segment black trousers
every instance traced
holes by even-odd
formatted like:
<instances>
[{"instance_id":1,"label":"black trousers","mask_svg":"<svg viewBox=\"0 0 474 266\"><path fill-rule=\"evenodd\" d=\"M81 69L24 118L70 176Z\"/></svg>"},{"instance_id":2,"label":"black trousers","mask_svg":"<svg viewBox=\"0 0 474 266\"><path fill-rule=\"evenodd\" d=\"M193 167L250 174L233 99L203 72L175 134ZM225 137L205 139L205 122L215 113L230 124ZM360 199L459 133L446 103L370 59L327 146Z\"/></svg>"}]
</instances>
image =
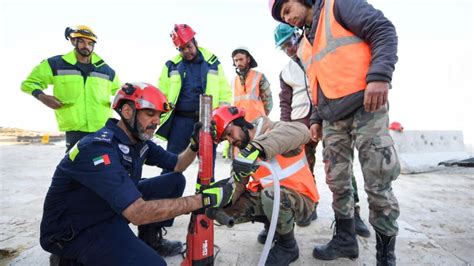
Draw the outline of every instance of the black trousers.
<instances>
[{"instance_id":1,"label":"black trousers","mask_svg":"<svg viewBox=\"0 0 474 266\"><path fill-rule=\"evenodd\" d=\"M94 132L71 131L67 131L66 133L65 131L66 145L66 152L68 152L79 140L85 136L90 134Z\"/></svg>"}]
</instances>

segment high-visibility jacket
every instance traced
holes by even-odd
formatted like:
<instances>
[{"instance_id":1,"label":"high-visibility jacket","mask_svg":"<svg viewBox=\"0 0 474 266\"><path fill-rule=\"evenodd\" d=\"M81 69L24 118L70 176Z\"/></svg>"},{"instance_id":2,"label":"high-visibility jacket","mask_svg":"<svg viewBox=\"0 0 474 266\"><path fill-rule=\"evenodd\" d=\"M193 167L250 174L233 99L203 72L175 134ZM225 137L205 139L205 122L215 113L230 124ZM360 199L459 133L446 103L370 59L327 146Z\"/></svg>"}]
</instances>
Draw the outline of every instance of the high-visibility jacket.
<instances>
[{"instance_id":1,"label":"high-visibility jacket","mask_svg":"<svg viewBox=\"0 0 474 266\"><path fill-rule=\"evenodd\" d=\"M203 71L206 75L205 79L203 79L205 84L205 94L212 95L213 98L212 109L222 105L230 105L232 98L232 92L224 73L223 67L217 57L213 53L202 47L197 48L202 54L205 62L203 66ZM181 91L182 83L182 76L186 73L180 73L179 66L183 59L181 55L179 54L167 62L166 63L162 70L158 83L158 87L166 96L169 102L176 104ZM160 123L163 124L168 120L173 112L167 112L161 119ZM160 137L165 138L165 136L161 136Z\"/></svg>"},{"instance_id":2,"label":"high-visibility jacket","mask_svg":"<svg viewBox=\"0 0 474 266\"><path fill-rule=\"evenodd\" d=\"M309 168L306 158L303 145L301 151L298 155L290 157L285 157L281 155L278 155L274 158L268 161L268 162L274 169L278 173L280 185L298 192L306 196L314 202L318 202L320 197L312 174ZM273 185L273 176L269 169L261 165L256 172L252 176L253 180L249 182L247 187L250 191L257 192L259 189L268 187Z\"/></svg>"},{"instance_id":3,"label":"high-visibility jacket","mask_svg":"<svg viewBox=\"0 0 474 266\"><path fill-rule=\"evenodd\" d=\"M246 79L244 84L242 84L239 76L237 75L234 80L233 86L234 92L234 105L241 108L245 109L245 119L248 121L252 121L258 117L266 115L263 102L260 96L260 81L262 80L263 74L257 71L250 69L247 74Z\"/></svg>"},{"instance_id":4,"label":"high-visibility jacket","mask_svg":"<svg viewBox=\"0 0 474 266\"><path fill-rule=\"evenodd\" d=\"M74 50L67 54L56 56L43 61L37 66L32 71L25 81L22 81L21 90L31 95L36 90L45 90L49 85L53 84L53 95L60 100L63 106L55 111L58 126L60 131L73 131L94 132L104 126L107 120L112 115L111 110L111 98L120 87L120 83L115 71L111 68L97 55L94 52L91 57L91 63L94 69L86 76L76 65L77 61Z\"/></svg>"},{"instance_id":5,"label":"high-visibility jacket","mask_svg":"<svg viewBox=\"0 0 474 266\"><path fill-rule=\"evenodd\" d=\"M325 0L321 12L314 40L312 46L305 36L302 41L299 48L298 55L306 69L307 74L309 78L312 90L313 103L317 105L317 88L319 86L326 97L330 99L337 99L362 90L366 89L366 77L371 59L371 53L369 45L364 41L340 25L335 18L333 9L335 0Z\"/></svg>"},{"instance_id":6,"label":"high-visibility jacket","mask_svg":"<svg viewBox=\"0 0 474 266\"><path fill-rule=\"evenodd\" d=\"M281 112L287 111L285 112L291 111L289 118L293 121L307 117L311 110L311 100L309 95L311 95L311 89L305 72L299 64L294 60L290 60L287 65L285 65L280 74L281 79L287 86L291 87L292 94L290 99L286 99L287 101L291 101L291 110L288 110L288 108L282 107L282 100L286 100L280 97Z\"/></svg>"}]
</instances>

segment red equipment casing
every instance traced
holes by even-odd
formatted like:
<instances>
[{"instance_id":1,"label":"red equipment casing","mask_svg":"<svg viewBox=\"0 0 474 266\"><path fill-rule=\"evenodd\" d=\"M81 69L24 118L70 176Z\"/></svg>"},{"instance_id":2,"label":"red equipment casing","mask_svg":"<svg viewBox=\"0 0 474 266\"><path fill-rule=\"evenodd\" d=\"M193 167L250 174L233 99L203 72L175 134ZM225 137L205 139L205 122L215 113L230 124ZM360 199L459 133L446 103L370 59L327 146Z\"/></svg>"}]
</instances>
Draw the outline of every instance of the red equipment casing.
<instances>
[{"instance_id":1,"label":"red equipment casing","mask_svg":"<svg viewBox=\"0 0 474 266\"><path fill-rule=\"evenodd\" d=\"M214 226L213 221L206 216L203 211L192 213L188 229L188 233L186 239L186 256L184 260L181 264L182 266L201 265L213 265L214 261ZM208 186L213 176L213 142L211 134L212 104L212 96L208 95L200 95L200 121L203 125L200 132L199 145L199 167L198 182L203 186Z\"/></svg>"}]
</instances>

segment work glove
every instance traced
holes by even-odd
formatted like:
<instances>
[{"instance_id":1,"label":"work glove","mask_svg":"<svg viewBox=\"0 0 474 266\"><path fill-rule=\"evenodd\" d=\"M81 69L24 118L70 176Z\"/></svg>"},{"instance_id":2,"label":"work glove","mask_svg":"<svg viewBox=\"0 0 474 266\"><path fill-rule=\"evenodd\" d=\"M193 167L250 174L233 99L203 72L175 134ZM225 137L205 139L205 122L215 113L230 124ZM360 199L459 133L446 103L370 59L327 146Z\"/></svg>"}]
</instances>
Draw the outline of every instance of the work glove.
<instances>
[{"instance_id":1,"label":"work glove","mask_svg":"<svg viewBox=\"0 0 474 266\"><path fill-rule=\"evenodd\" d=\"M259 166L255 163L258 158L260 151L256 147L249 143L245 148L241 150L241 151L232 162L232 172L231 174L235 181L241 183L246 184L250 175L254 174L257 170Z\"/></svg>"},{"instance_id":2,"label":"work glove","mask_svg":"<svg viewBox=\"0 0 474 266\"><path fill-rule=\"evenodd\" d=\"M196 122L194 125L194 126L190 141L190 149L194 152L198 152L199 148L199 139L200 131L203 125L201 122ZM211 121L210 131L212 139L215 140L217 137L217 130L215 121Z\"/></svg>"},{"instance_id":3,"label":"work glove","mask_svg":"<svg viewBox=\"0 0 474 266\"><path fill-rule=\"evenodd\" d=\"M229 178L227 178L212 184L208 187L204 188L201 193L202 195L202 203L204 208L222 208L230 203L235 190L235 183L229 183Z\"/></svg>"},{"instance_id":4,"label":"work glove","mask_svg":"<svg viewBox=\"0 0 474 266\"><path fill-rule=\"evenodd\" d=\"M196 122L194 125L193 131L190 140L190 149L194 152L198 152L199 148L199 140L200 130L202 127L203 126L201 122Z\"/></svg>"}]
</instances>

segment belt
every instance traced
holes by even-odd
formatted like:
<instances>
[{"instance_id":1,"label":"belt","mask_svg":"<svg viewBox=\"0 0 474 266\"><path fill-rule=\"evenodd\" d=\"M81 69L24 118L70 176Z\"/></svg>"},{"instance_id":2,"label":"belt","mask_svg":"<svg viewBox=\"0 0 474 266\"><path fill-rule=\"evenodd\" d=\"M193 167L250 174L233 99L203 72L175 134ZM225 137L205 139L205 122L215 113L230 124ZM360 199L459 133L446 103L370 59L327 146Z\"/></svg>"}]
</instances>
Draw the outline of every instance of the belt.
<instances>
[{"instance_id":1,"label":"belt","mask_svg":"<svg viewBox=\"0 0 474 266\"><path fill-rule=\"evenodd\" d=\"M188 111L190 112L184 111L175 111L175 115L189 118L199 119L199 112L197 111Z\"/></svg>"}]
</instances>

